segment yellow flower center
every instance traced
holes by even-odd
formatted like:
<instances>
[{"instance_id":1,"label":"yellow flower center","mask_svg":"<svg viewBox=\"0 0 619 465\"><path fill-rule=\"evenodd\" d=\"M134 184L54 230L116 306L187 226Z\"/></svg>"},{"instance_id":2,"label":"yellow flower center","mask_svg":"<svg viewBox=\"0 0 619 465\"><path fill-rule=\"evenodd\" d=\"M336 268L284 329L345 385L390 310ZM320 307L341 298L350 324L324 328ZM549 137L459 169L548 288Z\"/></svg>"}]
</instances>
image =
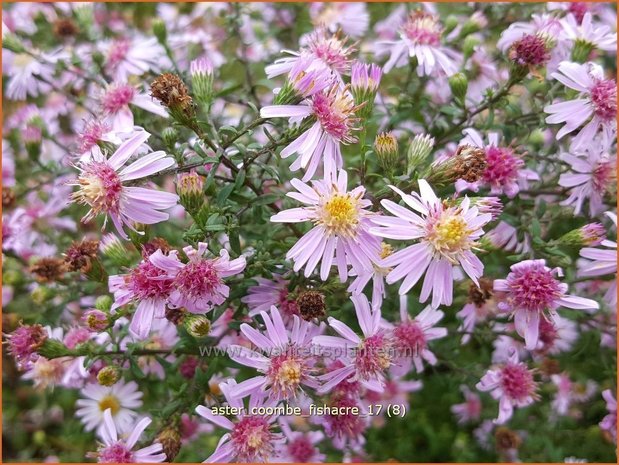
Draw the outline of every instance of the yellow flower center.
<instances>
[{"instance_id":1,"label":"yellow flower center","mask_svg":"<svg viewBox=\"0 0 619 465\"><path fill-rule=\"evenodd\" d=\"M34 59L34 57L24 53L16 55L15 55L13 63L16 68L24 68L31 63Z\"/></svg>"},{"instance_id":2,"label":"yellow flower center","mask_svg":"<svg viewBox=\"0 0 619 465\"><path fill-rule=\"evenodd\" d=\"M119 411L121 406L119 401L116 397L111 395L104 396L99 402L99 408L101 412L105 412L104 411L109 408L113 416Z\"/></svg>"},{"instance_id":3,"label":"yellow flower center","mask_svg":"<svg viewBox=\"0 0 619 465\"><path fill-rule=\"evenodd\" d=\"M94 207L105 194L105 189L101 178L91 175L85 175L79 177L78 181L80 186L80 190L74 194L76 200Z\"/></svg>"},{"instance_id":4,"label":"yellow flower center","mask_svg":"<svg viewBox=\"0 0 619 465\"><path fill-rule=\"evenodd\" d=\"M283 362L280 368L278 375L279 380L284 384L293 385L298 385L301 380L301 365L295 360L288 360Z\"/></svg>"},{"instance_id":5,"label":"yellow flower center","mask_svg":"<svg viewBox=\"0 0 619 465\"><path fill-rule=\"evenodd\" d=\"M393 247L389 244L388 244L384 242L382 243L381 244L381 248L380 259L384 259L393 254Z\"/></svg>"},{"instance_id":6,"label":"yellow flower center","mask_svg":"<svg viewBox=\"0 0 619 465\"><path fill-rule=\"evenodd\" d=\"M324 204L322 217L320 221L327 229L330 233L345 236L353 236L355 228L359 222L357 206L357 201L348 194L336 194Z\"/></svg>"},{"instance_id":7,"label":"yellow flower center","mask_svg":"<svg viewBox=\"0 0 619 465\"><path fill-rule=\"evenodd\" d=\"M431 243L436 251L452 262L457 261L455 255L471 248L473 244L468 237L473 231L469 229L466 220L452 211L445 211L434 225L429 230L427 238Z\"/></svg>"},{"instance_id":8,"label":"yellow flower center","mask_svg":"<svg viewBox=\"0 0 619 465\"><path fill-rule=\"evenodd\" d=\"M252 432L248 435L247 442L249 447L253 449L257 449L261 447L263 440L262 435L262 430L257 430Z\"/></svg>"}]
</instances>

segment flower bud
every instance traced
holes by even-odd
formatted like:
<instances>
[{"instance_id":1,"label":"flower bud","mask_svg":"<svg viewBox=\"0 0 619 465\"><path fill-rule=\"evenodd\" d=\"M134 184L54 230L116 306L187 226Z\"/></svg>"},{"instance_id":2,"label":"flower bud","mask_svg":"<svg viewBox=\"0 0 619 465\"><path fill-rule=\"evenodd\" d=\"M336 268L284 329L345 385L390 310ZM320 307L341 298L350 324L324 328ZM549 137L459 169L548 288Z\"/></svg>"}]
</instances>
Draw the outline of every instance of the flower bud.
<instances>
[{"instance_id":1,"label":"flower bud","mask_svg":"<svg viewBox=\"0 0 619 465\"><path fill-rule=\"evenodd\" d=\"M155 19L152 24L153 32L154 36L155 36L160 44L165 44L167 40L167 29L164 21L160 19Z\"/></svg>"},{"instance_id":2,"label":"flower bud","mask_svg":"<svg viewBox=\"0 0 619 465\"><path fill-rule=\"evenodd\" d=\"M2 42L2 48L6 49L18 54L24 53L26 50L21 39L16 35L12 33L7 33L3 35Z\"/></svg>"},{"instance_id":3,"label":"flower bud","mask_svg":"<svg viewBox=\"0 0 619 465\"><path fill-rule=\"evenodd\" d=\"M355 104L359 107L358 116L362 118L368 118L372 113L374 102L382 76L382 69L378 66L374 64L365 64L360 62L356 62L352 64L351 75L351 91L355 100Z\"/></svg>"},{"instance_id":4,"label":"flower bud","mask_svg":"<svg viewBox=\"0 0 619 465\"><path fill-rule=\"evenodd\" d=\"M50 339L48 338L38 350L38 354L46 358L51 359L69 355L71 353L68 349L61 341L54 339Z\"/></svg>"},{"instance_id":5,"label":"flower bud","mask_svg":"<svg viewBox=\"0 0 619 465\"><path fill-rule=\"evenodd\" d=\"M123 242L113 233L110 233L103 236L100 242L100 249L103 255L111 260L116 266L128 266L131 262L130 255Z\"/></svg>"},{"instance_id":6,"label":"flower bud","mask_svg":"<svg viewBox=\"0 0 619 465\"><path fill-rule=\"evenodd\" d=\"M443 34L446 35L453 31L461 22L460 22L459 18L453 15L448 15L444 22L444 27Z\"/></svg>"},{"instance_id":7,"label":"flower bud","mask_svg":"<svg viewBox=\"0 0 619 465\"><path fill-rule=\"evenodd\" d=\"M183 321L184 326L190 335L196 338L201 338L206 336L210 333L211 327L211 323L209 319L203 315L187 314Z\"/></svg>"},{"instance_id":8,"label":"flower bud","mask_svg":"<svg viewBox=\"0 0 619 465\"><path fill-rule=\"evenodd\" d=\"M90 332L100 332L106 329L109 324L108 317L106 313L100 309L93 309L85 312L82 317L82 321Z\"/></svg>"},{"instance_id":9,"label":"flower bud","mask_svg":"<svg viewBox=\"0 0 619 465\"><path fill-rule=\"evenodd\" d=\"M324 295L320 292L312 290L308 290L300 293L296 300L296 303L302 318L307 321L310 321L316 318L320 319L326 317L326 307Z\"/></svg>"},{"instance_id":10,"label":"flower bud","mask_svg":"<svg viewBox=\"0 0 619 465\"><path fill-rule=\"evenodd\" d=\"M211 62L205 57L191 61L190 66L190 70L193 94L199 102L207 106L213 101L213 93L214 71Z\"/></svg>"},{"instance_id":11,"label":"flower bud","mask_svg":"<svg viewBox=\"0 0 619 465\"><path fill-rule=\"evenodd\" d=\"M480 213L484 214L488 213L492 215L492 220L497 219L503 210L503 205L500 198L496 197L488 196L490 197L470 197L471 205L477 207Z\"/></svg>"},{"instance_id":12,"label":"flower bud","mask_svg":"<svg viewBox=\"0 0 619 465\"><path fill-rule=\"evenodd\" d=\"M415 136L409 145L407 156L407 172L409 176L423 165L428 157L431 153L434 146L434 138L433 138L426 134L420 134Z\"/></svg>"},{"instance_id":13,"label":"flower bud","mask_svg":"<svg viewBox=\"0 0 619 465\"><path fill-rule=\"evenodd\" d=\"M463 72L459 72L449 77L448 82L453 95L458 103L464 107L468 86L468 81L466 77Z\"/></svg>"},{"instance_id":14,"label":"flower bud","mask_svg":"<svg viewBox=\"0 0 619 465\"><path fill-rule=\"evenodd\" d=\"M155 439L155 442L158 442L162 445L163 451L165 454L168 462L172 462L179 452L181 447L181 437L180 433L177 428L172 426L168 426L159 432Z\"/></svg>"},{"instance_id":15,"label":"flower bud","mask_svg":"<svg viewBox=\"0 0 619 465\"><path fill-rule=\"evenodd\" d=\"M98 296L95 302L95 309L105 312L109 312L113 303L113 300L111 296L107 295Z\"/></svg>"},{"instance_id":16,"label":"flower bud","mask_svg":"<svg viewBox=\"0 0 619 465\"><path fill-rule=\"evenodd\" d=\"M161 134L162 138L164 142L167 147L171 147L173 148L178 140L179 135L177 130L173 127L168 127L164 128Z\"/></svg>"},{"instance_id":17,"label":"flower bud","mask_svg":"<svg viewBox=\"0 0 619 465\"><path fill-rule=\"evenodd\" d=\"M575 247L596 246L600 244L606 237L605 229L601 223L590 223L566 233L558 239L558 243L563 245Z\"/></svg>"},{"instance_id":18,"label":"flower bud","mask_svg":"<svg viewBox=\"0 0 619 465\"><path fill-rule=\"evenodd\" d=\"M544 66L550 59L550 51L554 45L549 37L541 34L527 34L513 43L509 49L508 56L511 63L510 76L512 80L520 80L527 76L528 73Z\"/></svg>"},{"instance_id":19,"label":"flower bud","mask_svg":"<svg viewBox=\"0 0 619 465\"><path fill-rule=\"evenodd\" d=\"M463 41L462 50L464 54L464 58L465 60L471 57L475 51L475 47L480 43L479 39L472 35L468 35Z\"/></svg>"},{"instance_id":20,"label":"flower bud","mask_svg":"<svg viewBox=\"0 0 619 465\"><path fill-rule=\"evenodd\" d=\"M33 302L38 305L41 305L50 300L54 297L54 293L49 287L43 286L38 286L31 291L30 296Z\"/></svg>"},{"instance_id":21,"label":"flower bud","mask_svg":"<svg viewBox=\"0 0 619 465\"><path fill-rule=\"evenodd\" d=\"M572 49L571 58L573 62L580 63L585 63L589 58L595 47L595 45L589 41L577 38Z\"/></svg>"},{"instance_id":22,"label":"flower bud","mask_svg":"<svg viewBox=\"0 0 619 465\"><path fill-rule=\"evenodd\" d=\"M205 199L203 190L204 186L204 178L196 173L194 170L188 173L182 173L178 175L176 189L179 196L181 205L191 214L193 215L200 211Z\"/></svg>"},{"instance_id":23,"label":"flower bud","mask_svg":"<svg viewBox=\"0 0 619 465\"><path fill-rule=\"evenodd\" d=\"M398 165L399 157L397 137L391 132L384 132L377 135L374 144L374 150L377 156L378 162L386 173L392 173Z\"/></svg>"},{"instance_id":24,"label":"flower bud","mask_svg":"<svg viewBox=\"0 0 619 465\"><path fill-rule=\"evenodd\" d=\"M100 385L107 387L112 386L118 382L120 378L120 369L113 365L103 367L98 373L97 376L97 380Z\"/></svg>"}]
</instances>

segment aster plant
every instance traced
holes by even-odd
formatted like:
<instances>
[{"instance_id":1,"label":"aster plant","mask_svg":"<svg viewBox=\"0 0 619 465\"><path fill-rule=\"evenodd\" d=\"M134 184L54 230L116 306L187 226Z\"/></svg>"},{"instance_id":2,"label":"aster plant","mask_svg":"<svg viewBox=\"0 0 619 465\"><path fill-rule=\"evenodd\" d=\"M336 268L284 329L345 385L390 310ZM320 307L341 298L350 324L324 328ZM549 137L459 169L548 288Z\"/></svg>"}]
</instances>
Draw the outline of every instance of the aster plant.
<instances>
[{"instance_id":1,"label":"aster plant","mask_svg":"<svg viewBox=\"0 0 619 465\"><path fill-rule=\"evenodd\" d=\"M4 461L132 463L137 462L612 462L616 460L616 39L615 10L606 3L119 3L11 3L3 4L3 104L2 177Z\"/></svg>"}]
</instances>

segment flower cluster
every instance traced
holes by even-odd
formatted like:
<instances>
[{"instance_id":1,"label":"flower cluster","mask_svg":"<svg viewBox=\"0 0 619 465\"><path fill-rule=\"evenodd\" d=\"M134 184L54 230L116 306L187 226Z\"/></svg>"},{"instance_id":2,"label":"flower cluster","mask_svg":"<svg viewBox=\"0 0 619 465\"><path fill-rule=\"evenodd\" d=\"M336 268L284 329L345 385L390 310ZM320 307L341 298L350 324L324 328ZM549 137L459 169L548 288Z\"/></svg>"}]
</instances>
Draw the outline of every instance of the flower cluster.
<instances>
[{"instance_id":1,"label":"flower cluster","mask_svg":"<svg viewBox=\"0 0 619 465\"><path fill-rule=\"evenodd\" d=\"M616 14L608 4L376 3L9 3L3 6L4 112L2 150L3 341L6 346L3 449L5 461L190 462L293 462L614 461L616 440L616 153L617 149Z\"/></svg>"}]
</instances>

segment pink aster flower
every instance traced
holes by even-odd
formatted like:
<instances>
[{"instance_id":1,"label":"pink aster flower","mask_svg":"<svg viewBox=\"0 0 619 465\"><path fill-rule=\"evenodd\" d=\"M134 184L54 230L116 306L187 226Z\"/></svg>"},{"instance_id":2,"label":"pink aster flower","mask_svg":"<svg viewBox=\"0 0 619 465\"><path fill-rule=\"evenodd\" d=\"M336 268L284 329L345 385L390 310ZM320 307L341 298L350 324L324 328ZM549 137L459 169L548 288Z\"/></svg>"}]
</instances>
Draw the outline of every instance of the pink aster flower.
<instances>
[{"instance_id":1,"label":"pink aster flower","mask_svg":"<svg viewBox=\"0 0 619 465\"><path fill-rule=\"evenodd\" d=\"M144 431L152 421L150 418L144 418L134 425L126 439L120 438L115 424L112 417L112 410L108 407L103 414L103 427L101 431L101 438L103 442L96 452L87 454L88 457L96 457L98 463L158 463L166 461L166 455L163 451L162 445L158 442L146 447L137 450L133 450L140 437Z\"/></svg>"},{"instance_id":2,"label":"pink aster flower","mask_svg":"<svg viewBox=\"0 0 619 465\"><path fill-rule=\"evenodd\" d=\"M106 218L105 226L108 215L122 238L129 239L124 230L125 225L134 230L133 223L152 224L167 220L169 215L161 211L176 206L178 199L178 195L135 186L126 186L126 182L141 179L175 165L174 159L168 156L162 151L153 152L123 167L141 145L149 138L150 134L144 131L140 131L119 146L111 157L107 158L99 151L90 161L78 162L77 167L80 173L75 183L80 189L72 195L73 201L91 208L82 221L89 221L99 214L104 214Z\"/></svg>"},{"instance_id":3,"label":"pink aster flower","mask_svg":"<svg viewBox=\"0 0 619 465\"><path fill-rule=\"evenodd\" d=\"M569 351L573 346L574 342L578 339L578 332L576 323L556 314L551 322L545 318L540 318L539 327L539 340L536 352L543 354L551 354L555 355L560 353Z\"/></svg>"},{"instance_id":4,"label":"pink aster flower","mask_svg":"<svg viewBox=\"0 0 619 465\"><path fill-rule=\"evenodd\" d=\"M348 291L355 295L361 294L371 279L372 281L372 308L380 307L386 295L385 279L391 270L390 268L384 267L374 263L371 269L365 270L358 272L352 269L349 276L356 276L349 286ZM381 242L380 259L384 259L393 253L393 248L388 244Z\"/></svg>"},{"instance_id":5,"label":"pink aster flower","mask_svg":"<svg viewBox=\"0 0 619 465\"><path fill-rule=\"evenodd\" d=\"M511 270L506 279L499 279L494 281L494 290L506 293L505 300L498 305L501 310L512 312L517 333L525 339L527 350L532 350L536 348L539 338L540 318L546 318L554 322L557 308L561 306L574 309L587 310L600 308L598 303L593 300L566 294L568 288L567 284L562 283L555 278L562 275L560 268L551 269L545 266L545 260L526 260L511 266Z\"/></svg>"},{"instance_id":6,"label":"pink aster flower","mask_svg":"<svg viewBox=\"0 0 619 465\"><path fill-rule=\"evenodd\" d=\"M571 13L561 20L563 28L563 36L575 45L580 43L585 44L595 49L612 52L616 52L617 44L617 37L616 32L612 30L610 26L599 23L594 23L591 12L586 12L580 20Z\"/></svg>"},{"instance_id":7,"label":"pink aster flower","mask_svg":"<svg viewBox=\"0 0 619 465\"><path fill-rule=\"evenodd\" d=\"M526 232L520 235L517 229L504 221L499 221L496 227L488 232L485 237L494 247L508 251L514 251L518 253L527 252L531 250L531 236Z\"/></svg>"},{"instance_id":8,"label":"pink aster flower","mask_svg":"<svg viewBox=\"0 0 619 465\"><path fill-rule=\"evenodd\" d=\"M443 29L437 16L421 10L412 11L399 30L400 40L384 43L392 46L390 57L384 67L385 74L395 67L401 67L407 65L410 58L417 58L417 75L422 76L435 75L435 70L449 76L457 71L459 58L457 53L441 44Z\"/></svg>"},{"instance_id":9,"label":"pink aster flower","mask_svg":"<svg viewBox=\"0 0 619 465\"><path fill-rule=\"evenodd\" d=\"M528 189L528 180L540 181L539 175L531 169L527 169L522 158L515 153L514 149L508 146L499 146L499 134L494 132L488 133L488 142L485 143L480 133L473 129L466 129L462 132L467 136L461 142L461 144L483 148L485 152L486 167L485 167L480 180L474 183L469 183L463 180L458 180L455 188L459 191L468 188L476 192L480 186L489 186L493 195L504 194L511 198L515 197L521 189Z\"/></svg>"},{"instance_id":10,"label":"pink aster flower","mask_svg":"<svg viewBox=\"0 0 619 465\"><path fill-rule=\"evenodd\" d=\"M227 463L232 461L241 462L271 462L277 446L281 444L283 437L274 431L274 424L278 416L272 415L262 415L252 414L251 409L262 407L274 407L278 402L274 400L265 400L265 395L257 391L250 396L248 409L246 409L241 399L234 397L232 393L237 383L233 380L219 385L228 405L233 408L242 409L242 413L238 414L235 422L221 415L214 414L210 408L201 405L196 408L196 412L201 416L216 425L229 431L220 440L214 453L204 461L208 463Z\"/></svg>"},{"instance_id":11,"label":"pink aster flower","mask_svg":"<svg viewBox=\"0 0 619 465\"><path fill-rule=\"evenodd\" d=\"M430 365L437 364L437 359L428 346L430 341L447 336L447 328L434 326L445 316L442 311L428 306L414 318L410 317L407 308L407 296L402 296L400 300L400 314L401 322L392 327L392 334L396 357L393 362L393 372L399 375L403 375L410 372L412 364L418 373L424 371L423 360Z\"/></svg>"},{"instance_id":12,"label":"pink aster flower","mask_svg":"<svg viewBox=\"0 0 619 465\"><path fill-rule=\"evenodd\" d=\"M556 386L557 391L551 404L555 414L563 416L568 414L570 406L577 402L584 402L590 399L597 390L597 386L595 382L587 380L586 384L578 384L573 382L567 373L551 374L551 381Z\"/></svg>"},{"instance_id":13,"label":"pink aster flower","mask_svg":"<svg viewBox=\"0 0 619 465\"><path fill-rule=\"evenodd\" d=\"M347 188L348 174L342 169L336 180L328 180L312 181L312 187L296 179L291 180L291 184L299 191L286 194L307 206L282 211L271 217L271 222L300 222L311 221L316 225L288 251L286 258L294 261L294 272L298 271L305 266L305 276L309 277L320 261L320 277L324 281L328 278L331 267L334 261L338 269L341 282L347 280L349 263L358 272L371 269L373 261L377 258L380 252L380 243L378 239L369 234L370 218L374 214L366 210L372 203L364 198L365 188L360 185L348 193Z\"/></svg>"},{"instance_id":14,"label":"pink aster flower","mask_svg":"<svg viewBox=\"0 0 619 465\"><path fill-rule=\"evenodd\" d=\"M6 336L6 340L8 345L8 353L14 357L17 367L21 370L26 370L31 368L33 363L39 358L37 351L44 343L48 336L47 331L40 325L21 325L15 330Z\"/></svg>"},{"instance_id":15,"label":"pink aster flower","mask_svg":"<svg viewBox=\"0 0 619 465\"><path fill-rule=\"evenodd\" d=\"M602 396L606 402L606 406L608 413L599 424L600 428L609 433L616 444L617 440L617 402L615 397L610 389L608 389L602 392Z\"/></svg>"},{"instance_id":16,"label":"pink aster flower","mask_svg":"<svg viewBox=\"0 0 619 465\"><path fill-rule=\"evenodd\" d=\"M261 315L266 327L266 333L261 333L244 322L240 328L244 336L251 341L258 351L249 349L242 346L232 345L228 348L230 358L240 364L257 369L261 375L249 379L240 383L230 390L234 397L243 398L257 389L268 393L270 397L279 400L288 400L295 399L303 390L303 385L314 389L319 386L313 374L315 361L311 353L311 338L314 332L311 325L297 316L293 316L292 327L288 332L279 311L274 305L270 311L270 315L263 311Z\"/></svg>"},{"instance_id":17,"label":"pink aster flower","mask_svg":"<svg viewBox=\"0 0 619 465\"><path fill-rule=\"evenodd\" d=\"M521 408L530 405L540 398L537 392L538 386L534 379L534 370L530 370L526 364L519 361L516 350L510 357L506 364L500 367L493 369L489 369L476 386L477 389L484 392L490 391L492 398L499 400L499 413L495 423L500 424L504 424L512 417L514 408Z\"/></svg>"},{"instance_id":18,"label":"pink aster flower","mask_svg":"<svg viewBox=\"0 0 619 465\"><path fill-rule=\"evenodd\" d=\"M141 75L149 71L156 72L169 66L169 60L166 56L164 50L155 37L148 38L140 37L129 38L120 38L111 41L104 45L105 63L105 68L112 75L114 80L126 82L131 75Z\"/></svg>"},{"instance_id":19,"label":"pink aster flower","mask_svg":"<svg viewBox=\"0 0 619 465\"><path fill-rule=\"evenodd\" d=\"M281 117L290 118L290 122L294 124L300 123L304 119L310 117L313 122L311 126L296 139L283 149L280 154L282 158L286 158L295 153L299 155L290 167L294 172L300 168L305 169L304 182L312 178L320 164L322 164L325 178L330 176L342 167L343 163L340 146L354 143L358 140L352 133L360 128L355 126L359 121L356 112L358 108L351 93L346 88L342 89L337 85L333 85L329 88L314 94L309 98L296 105L276 105L263 107L260 111L261 117L266 118Z\"/></svg>"},{"instance_id":20,"label":"pink aster flower","mask_svg":"<svg viewBox=\"0 0 619 465\"><path fill-rule=\"evenodd\" d=\"M138 389L138 385L133 381L126 383L121 380L112 386L107 387L94 383L87 384L80 392L82 397L76 401L76 415L82 422L87 431L95 430L102 437L105 424L103 413L109 409L111 414L111 419L119 432L124 433L130 431L137 414L134 410L142 406L142 394Z\"/></svg>"},{"instance_id":21,"label":"pink aster flower","mask_svg":"<svg viewBox=\"0 0 619 465\"><path fill-rule=\"evenodd\" d=\"M61 57L48 54L41 54L41 59L26 53L15 53L6 49L2 49L3 65L3 73L9 77L6 87L6 97L10 100L26 100L27 96L35 97L51 90L51 87L49 83L53 81L55 63Z\"/></svg>"},{"instance_id":22,"label":"pink aster flower","mask_svg":"<svg viewBox=\"0 0 619 465\"><path fill-rule=\"evenodd\" d=\"M103 121L93 119L84 123L77 137L77 153L80 157L80 161L86 161L92 159L93 153L100 151L99 143L104 142L108 142L119 146L122 142L115 132L111 130L111 127Z\"/></svg>"},{"instance_id":23,"label":"pink aster flower","mask_svg":"<svg viewBox=\"0 0 619 465\"><path fill-rule=\"evenodd\" d=\"M200 242L197 249L189 246L182 249L189 260L186 264L181 263L175 254L167 263L172 270L174 277L173 290L169 298L169 304L175 307L182 307L193 313L208 313L215 305L221 305L228 297L230 289L222 279L241 273L245 268L246 262L244 255L231 261L227 250L221 249L219 257L213 258L206 257L209 253L208 244Z\"/></svg>"},{"instance_id":24,"label":"pink aster flower","mask_svg":"<svg viewBox=\"0 0 619 465\"><path fill-rule=\"evenodd\" d=\"M168 112L163 106L146 94L142 93L132 85L119 81L109 85L105 90L101 92L99 99L100 104L107 122L111 127L111 129L117 132L127 132L132 130L134 125L134 119L132 111L129 105L133 105L144 110L164 118L168 118Z\"/></svg>"},{"instance_id":25,"label":"pink aster flower","mask_svg":"<svg viewBox=\"0 0 619 465\"><path fill-rule=\"evenodd\" d=\"M607 275L616 275L617 271L617 245L616 241L605 239L601 244L604 248L584 248L580 250L580 255L587 260L583 264L579 263L578 275L582 277L591 277ZM614 309L617 302L617 282L616 276L603 299ZM616 213L608 212L606 214L614 223L616 229L617 221Z\"/></svg>"},{"instance_id":26,"label":"pink aster flower","mask_svg":"<svg viewBox=\"0 0 619 465\"><path fill-rule=\"evenodd\" d=\"M460 425L477 421L480 419L482 408L482 404L478 395L470 390L467 386L461 385L460 389L464 396L466 402L451 406L450 410L457 418Z\"/></svg>"},{"instance_id":27,"label":"pink aster flower","mask_svg":"<svg viewBox=\"0 0 619 465\"><path fill-rule=\"evenodd\" d=\"M276 463L323 463L327 457L319 451L318 444L323 441L325 434L321 431L309 431L305 432L297 431L292 431L287 421L280 419L280 427L287 440L285 444L279 450L278 456L273 461Z\"/></svg>"},{"instance_id":28,"label":"pink aster flower","mask_svg":"<svg viewBox=\"0 0 619 465\"><path fill-rule=\"evenodd\" d=\"M476 241L483 233L482 227L492 219L491 213L480 214L478 208L470 205L470 201L467 196L458 206L447 206L436 195L428 183L422 179L419 183L420 194L406 194L394 186L390 186L414 212L386 199L381 201L382 206L396 217L382 216L373 218L372 222L380 226L369 229L371 233L385 238L399 240L419 240L419 242L391 255L381 262L381 266L395 266L387 277L387 283L391 284L404 278L399 290L400 295L405 295L419 280L426 271L426 275L420 295L420 301L425 302L432 292L432 306L451 305L453 296L453 275L455 266L460 265L466 274L477 284L483 272L483 264L472 252L476 245Z\"/></svg>"},{"instance_id":29,"label":"pink aster flower","mask_svg":"<svg viewBox=\"0 0 619 465\"><path fill-rule=\"evenodd\" d=\"M290 293L288 289L289 284L289 280L283 276L278 274L273 274L273 279L271 280L260 277L253 278L259 285L249 287L247 295L240 300L249 307L248 316L252 317L257 315L264 311L268 311L273 306L277 307L282 315L284 321L291 319L293 315L299 315L299 311L295 299L290 297Z\"/></svg>"},{"instance_id":30,"label":"pink aster flower","mask_svg":"<svg viewBox=\"0 0 619 465\"><path fill-rule=\"evenodd\" d=\"M351 381L358 381L368 389L380 392L384 391L385 377L385 372L392 364L392 353L393 341L389 333L380 327L381 312L379 308L371 310L367 297L362 294L350 297L355 307L356 316L363 335L362 337L358 336L348 325L332 317L328 318L329 326L342 337L321 335L313 337L313 343L327 352L337 353L336 357L342 361L344 366L322 375L318 379L326 382L316 392L325 393L330 391L339 383L344 380Z\"/></svg>"},{"instance_id":31,"label":"pink aster flower","mask_svg":"<svg viewBox=\"0 0 619 465\"><path fill-rule=\"evenodd\" d=\"M616 82L611 79L604 79L604 72L599 65L592 63L580 64L568 62L560 62L557 72L551 75L566 86L579 92L578 98L546 106L543 110L551 115L546 118L546 123L553 124L566 123L557 134L557 140L578 129L581 125L585 124L572 141L571 150L577 150L586 146L597 134L600 129L606 139L611 140L616 133L617 97Z\"/></svg>"},{"instance_id":32,"label":"pink aster flower","mask_svg":"<svg viewBox=\"0 0 619 465\"><path fill-rule=\"evenodd\" d=\"M109 289L114 295L115 301L111 308L114 310L130 303L138 303L132 318L129 329L133 336L139 339L146 339L150 331L154 318L164 318L166 305L171 293L175 290L174 283L174 274L178 261L176 257L177 251L172 251L169 256L164 255L161 250L157 250L125 275L114 275L109 277Z\"/></svg>"},{"instance_id":33,"label":"pink aster flower","mask_svg":"<svg viewBox=\"0 0 619 465\"><path fill-rule=\"evenodd\" d=\"M336 33L341 29L346 35L357 38L363 36L367 30L369 25L370 19L365 3L357 2L344 2L330 3L312 2L309 8L309 11L312 22L316 27L323 27L332 33Z\"/></svg>"},{"instance_id":34,"label":"pink aster flower","mask_svg":"<svg viewBox=\"0 0 619 465\"><path fill-rule=\"evenodd\" d=\"M604 196L616 186L616 153L612 153L608 143L604 141L592 140L587 143L583 150L574 155L570 153L564 153L560 154L561 159L571 166L571 170L560 175L558 184L569 189L569 197L560 203L564 205L573 206L574 214L578 215L582 213L584 201L589 200L589 215L592 217L596 216L604 210Z\"/></svg>"},{"instance_id":35,"label":"pink aster flower","mask_svg":"<svg viewBox=\"0 0 619 465\"><path fill-rule=\"evenodd\" d=\"M273 64L266 67L265 71L269 79L276 76L290 72L299 59L300 55L305 55L310 56L313 60L313 66L320 67L326 67L335 73L341 79L341 74L346 74L350 71L351 61L351 55L355 50L354 46L347 44L348 37L340 37L339 33L331 34L325 27L318 27L316 30L307 36L303 47L300 51L296 52L288 50L284 50L289 56L276 60Z\"/></svg>"}]
</instances>

